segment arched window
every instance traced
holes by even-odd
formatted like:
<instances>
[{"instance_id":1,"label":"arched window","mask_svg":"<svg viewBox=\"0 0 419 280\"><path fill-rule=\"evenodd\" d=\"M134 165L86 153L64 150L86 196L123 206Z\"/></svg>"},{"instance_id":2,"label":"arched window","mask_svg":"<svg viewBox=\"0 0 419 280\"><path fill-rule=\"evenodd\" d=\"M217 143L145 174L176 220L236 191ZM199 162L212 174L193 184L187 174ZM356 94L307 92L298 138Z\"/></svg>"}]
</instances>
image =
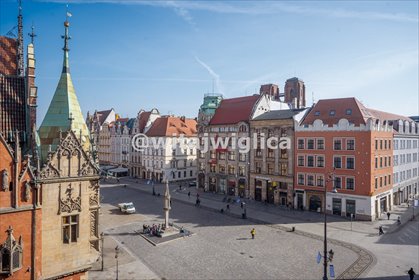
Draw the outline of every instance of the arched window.
<instances>
[{"instance_id":1,"label":"arched window","mask_svg":"<svg viewBox=\"0 0 419 280\"><path fill-rule=\"evenodd\" d=\"M22 238L20 237L18 243L13 236L13 230L11 226L7 229L8 236L5 242L0 245L0 273L5 273L12 274L16 271L22 268L22 252L23 254L22 245Z\"/></svg>"}]
</instances>

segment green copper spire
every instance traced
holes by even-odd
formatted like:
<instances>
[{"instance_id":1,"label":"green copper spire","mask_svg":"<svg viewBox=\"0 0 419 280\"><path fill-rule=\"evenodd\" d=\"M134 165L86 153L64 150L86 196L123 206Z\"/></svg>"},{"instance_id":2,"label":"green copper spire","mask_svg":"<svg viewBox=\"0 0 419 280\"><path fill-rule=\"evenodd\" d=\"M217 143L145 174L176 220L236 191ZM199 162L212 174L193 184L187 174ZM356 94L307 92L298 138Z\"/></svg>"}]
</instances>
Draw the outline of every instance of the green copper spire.
<instances>
[{"instance_id":1,"label":"green copper spire","mask_svg":"<svg viewBox=\"0 0 419 280\"><path fill-rule=\"evenodd\" d=\"M56 90L44 119L39 129L39 135L41 143L41 151L42 161L45 162L49 150L54 151L59 143L60 137L60 132L66 133L70 130L74 131L77 136L80 137L85 151L90 150L90 135L83 117L81 110L73 85L70 73L68 53L69 53L68 42L71 38L68 31L70 25L67 19L64 23L65 29L65 33L62 37L64 40L64 48L63 46L64 55L63 66L61 76Z\"/></svg>"}]
</instances>

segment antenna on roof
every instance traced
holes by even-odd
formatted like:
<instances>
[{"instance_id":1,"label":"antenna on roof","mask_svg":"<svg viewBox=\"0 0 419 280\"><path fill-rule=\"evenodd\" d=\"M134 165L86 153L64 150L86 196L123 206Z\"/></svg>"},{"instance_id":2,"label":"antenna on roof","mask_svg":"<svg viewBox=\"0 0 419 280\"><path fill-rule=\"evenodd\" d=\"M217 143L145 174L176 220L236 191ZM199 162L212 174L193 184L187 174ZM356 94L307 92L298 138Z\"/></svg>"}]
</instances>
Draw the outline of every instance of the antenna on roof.
<instances>
[{"instance_id":1,"label":"antenna on roof","mask_svg":"<svg viewBox=\"0 0 419 280\"><path fill-rule=\"evenodd\" d=\"M315 101L314 96L314 92L312 92L312 105L314 105Z\"/></svg>"},{"instance_id":2,"label":"antenna on roof","mask_svg":"<svg viewBox=\"0 0 419 280\"><path fill-rule=\"evenodd\" d=\"M215 82L213 77L212 82L212 93L216 93L214 91L214 84Z\"/></svg>"}]
</instances>

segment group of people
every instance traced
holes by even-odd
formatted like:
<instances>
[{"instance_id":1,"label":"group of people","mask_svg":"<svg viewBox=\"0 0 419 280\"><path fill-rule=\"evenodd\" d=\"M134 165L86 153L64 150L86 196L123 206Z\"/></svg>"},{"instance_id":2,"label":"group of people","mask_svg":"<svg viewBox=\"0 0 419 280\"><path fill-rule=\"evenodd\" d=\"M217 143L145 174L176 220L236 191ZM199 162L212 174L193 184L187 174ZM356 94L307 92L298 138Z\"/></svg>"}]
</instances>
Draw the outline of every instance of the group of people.
<instances>
[{"instance_id":1,"label":"group of people","mask_svg":"<svg viewBox=\"0 0 419 280\"><path fill-rule=\"evenodd\" d=\"M155 236L160 237L162 233L163 233L165 228L164 224L161 224L157 225L153 224L152 226L146 225L144 223L143 228L143 234L148 234L151 236Z\"/></svg>"}]
</instances>

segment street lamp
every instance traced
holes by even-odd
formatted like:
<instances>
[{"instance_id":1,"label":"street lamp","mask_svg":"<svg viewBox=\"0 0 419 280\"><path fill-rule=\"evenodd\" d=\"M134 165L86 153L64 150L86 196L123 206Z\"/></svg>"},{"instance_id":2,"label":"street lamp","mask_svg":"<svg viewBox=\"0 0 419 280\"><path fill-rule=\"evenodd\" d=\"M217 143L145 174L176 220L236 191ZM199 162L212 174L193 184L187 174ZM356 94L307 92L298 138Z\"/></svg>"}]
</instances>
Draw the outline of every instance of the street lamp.
<instances>
[{"instance_id":1,"label":"street lamp","mask_svg":"<svg viewBox=\"0 0 419 280\"><path fill-rule=\"evenodd\" d=\"M116 280L118 280L119 276L118 278L119 269L118 264L119 266L118 259L119 251L119 247L117 246L115 247L115 251L116 267Z\"/></svg>"},{"instance_id":2,"label":"street lamp","mask_svg":"<svg viewBox=\"0 0 419 280\"><path fill-rule=\"evenodd\" d=\"M327 209L326 205L327 193L327 183L330 182L335 182L335 174L336 173L333 172L329 173L328 178L325 185L324 194L324 208L323 206L324 213L324 253L323 251L324 257L323 255L324 260L323 264L324 268L323 280L328 280L327 273L327 269L328 261L332 261L334 253L331 249L330 252L330 256L328 259L327 242L327 214L326 209ZM333 187L332 193L337 193L337 191L334 185L332 185Z\"/></svg>"}]
</instances>

